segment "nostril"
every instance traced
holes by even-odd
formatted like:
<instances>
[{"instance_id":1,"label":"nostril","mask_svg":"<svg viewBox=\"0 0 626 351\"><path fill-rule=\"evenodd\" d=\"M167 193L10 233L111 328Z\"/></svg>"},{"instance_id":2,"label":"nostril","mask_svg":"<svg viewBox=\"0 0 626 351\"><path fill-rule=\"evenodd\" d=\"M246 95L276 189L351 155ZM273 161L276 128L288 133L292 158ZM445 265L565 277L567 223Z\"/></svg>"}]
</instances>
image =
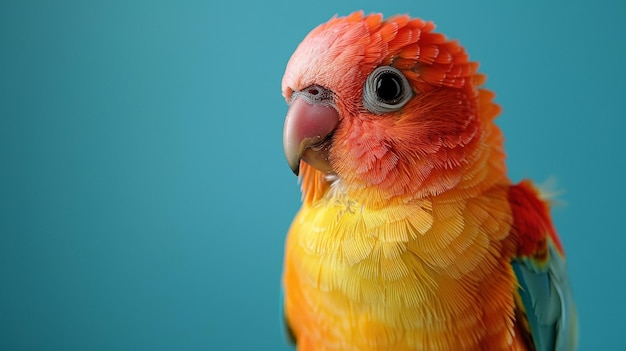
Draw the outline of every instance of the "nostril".
<instances>
[{"instance_id":1,"label":"nostril","mask_svg":"<svg viewBox=\"0 0 626 351\"><path fill-rule=\"evenodd\" d=\"M327 89L319 85L313 84L299 91L295 90L291 97L291 101L295 100L296 97L301 97L305 99L311 103L321 103L328 104L332 102L333 96L331 92Z\"/></svg>"}]
</instances>

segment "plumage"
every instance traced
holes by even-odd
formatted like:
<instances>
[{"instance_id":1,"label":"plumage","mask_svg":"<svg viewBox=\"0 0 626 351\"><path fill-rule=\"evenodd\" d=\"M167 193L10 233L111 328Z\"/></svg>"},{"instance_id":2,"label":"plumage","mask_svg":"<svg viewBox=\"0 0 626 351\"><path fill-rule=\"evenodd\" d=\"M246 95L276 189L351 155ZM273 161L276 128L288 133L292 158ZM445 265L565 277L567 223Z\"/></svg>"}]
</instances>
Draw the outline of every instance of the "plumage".
<instances>
[{"instance_id":1,"label":"plumage","mask_svg":"<svg viewBox=\"0 0 626 351\"><path fill-rule=\"evenodd\" d=\"M566 271L562 245L550 220L548 204L528 180L514 186L506 175L502 133L493 122L501 109L493 102L494 94L480 86L486 81L461 45L436 32L432 23L402 15L385 19L381 15L356 12L345 17L335 17L311 31L291 56L282 83L283 93L290 107L285 123L284 147L291 168L300 178L304 201L290 228L286 244L283 281L285 318L298 350L571 350L576 348L576 317Z\"/></svg>"}]
</instances>

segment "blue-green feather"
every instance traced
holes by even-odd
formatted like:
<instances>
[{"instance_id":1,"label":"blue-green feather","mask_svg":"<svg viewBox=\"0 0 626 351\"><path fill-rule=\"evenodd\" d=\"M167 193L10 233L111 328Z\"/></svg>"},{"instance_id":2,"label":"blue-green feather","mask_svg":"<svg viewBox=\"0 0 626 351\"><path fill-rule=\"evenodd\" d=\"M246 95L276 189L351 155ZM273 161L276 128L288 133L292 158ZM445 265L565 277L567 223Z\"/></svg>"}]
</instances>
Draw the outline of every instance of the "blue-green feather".
<instances>
[{"instance_id":1,"label":"blue-green feather","mask_svg":"<svg viewBox=\"0 0 626 351\"><path fill-rule=\"evenodd\" d=\"M566 351L575 350L577 346L577 321L575 307L567 275L564 259L557 251L551 241L548 242L549 252L548 264L541 265L528 257L520 258L513 261L512 265L520 286L518 291L523 305L530 328L530 332L536 351Z\"/></svg>"}]
</instances>

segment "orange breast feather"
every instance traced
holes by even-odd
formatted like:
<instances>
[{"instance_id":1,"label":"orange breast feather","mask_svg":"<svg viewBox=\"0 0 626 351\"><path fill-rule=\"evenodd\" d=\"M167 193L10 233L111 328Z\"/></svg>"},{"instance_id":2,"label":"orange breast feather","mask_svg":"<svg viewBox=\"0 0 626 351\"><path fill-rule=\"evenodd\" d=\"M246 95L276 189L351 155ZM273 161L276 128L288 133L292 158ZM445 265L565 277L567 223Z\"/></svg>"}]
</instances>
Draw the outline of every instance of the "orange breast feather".
<instances>
[{"instance_id":1,"label":"orange breast feather","mask_svg":"<svg viewBox=\"0 0 626 351\"><path fill-rule=\"evenodd\" d=\"M329 197L305 204L294 221L287 242L284 280L286 295L285 306L289 324L298 338L298 350L452 350L475 349L488 350L523 349L514 326L514 300L515 278L509 263L515 249L507 239L512 220L505 187L496 187L483 196L458 203L418 202L409 205L397 204L374 209L361 208L357 202L331 189Z\"/></svg>"}]
</instances>

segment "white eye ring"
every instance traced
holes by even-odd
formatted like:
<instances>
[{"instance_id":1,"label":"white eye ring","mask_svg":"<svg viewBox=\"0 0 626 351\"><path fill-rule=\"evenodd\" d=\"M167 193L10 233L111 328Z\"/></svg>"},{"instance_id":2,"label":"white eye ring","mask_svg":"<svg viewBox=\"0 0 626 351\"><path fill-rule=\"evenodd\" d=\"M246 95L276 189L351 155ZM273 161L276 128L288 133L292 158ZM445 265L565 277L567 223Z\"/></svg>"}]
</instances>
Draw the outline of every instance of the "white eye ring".
<instances>
[{"instance_id":1,"label":"white eye ring","mask_svg":"<svg viewBox=\"0 0 626 351\"><path fill-rule=\"evenodd\" d=\"M377 68L367 77L363 92L363 104L366 109L375 114L382 114L397 111L403 107L414 95L410 85L407 79L401 71L391 66L382 66Z\"/></svg>"}]
</instances>

